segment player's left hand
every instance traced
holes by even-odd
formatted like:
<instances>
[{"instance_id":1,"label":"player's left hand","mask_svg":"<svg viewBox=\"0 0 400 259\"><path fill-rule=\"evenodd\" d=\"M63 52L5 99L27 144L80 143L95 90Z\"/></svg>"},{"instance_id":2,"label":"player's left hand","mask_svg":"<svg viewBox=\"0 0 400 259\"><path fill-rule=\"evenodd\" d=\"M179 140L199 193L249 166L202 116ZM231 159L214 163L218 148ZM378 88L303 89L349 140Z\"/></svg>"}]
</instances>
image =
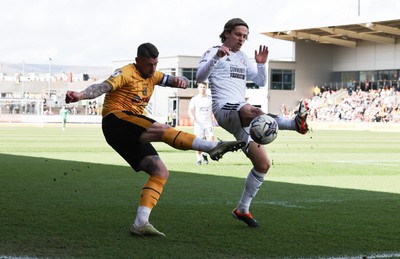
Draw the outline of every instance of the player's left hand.
<instances>
[{"instance_id":1,"label":"player's left hand","mask_svg":"<svg viewBox=\"0 0 400 259\"><path fill-rule=\"evenodd\" d=\"M260 51L255 50L255 59L257 64L265 64L268 58L269 50L268 52L268 47L264 45L260 45L259 50Z\"/></svg>"}]
</instances>

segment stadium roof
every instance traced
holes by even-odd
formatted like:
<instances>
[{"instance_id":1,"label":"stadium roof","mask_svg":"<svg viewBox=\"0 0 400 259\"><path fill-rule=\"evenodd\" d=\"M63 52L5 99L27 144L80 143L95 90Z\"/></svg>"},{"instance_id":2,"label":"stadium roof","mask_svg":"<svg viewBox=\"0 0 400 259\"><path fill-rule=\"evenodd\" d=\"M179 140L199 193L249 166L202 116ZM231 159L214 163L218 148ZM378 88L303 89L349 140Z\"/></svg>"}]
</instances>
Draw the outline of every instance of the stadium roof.
<instances>
[{"instance_id":1,"label":"stadium roof","mask_svg":"<svg viewBox=\"0 0 400 259\"><path fill-rule=\"evenodd\" d=\"M331 44L354 48L357 47L360 42L373 42L383 44L396 44L396 42L400 40L400 20L391 20L389 21L385 21L361 23L344 25L322 27L294 30L267 32L261 32L261 34L277 39L285 40L289 41L304 40L310 41L323 44Z\"/></svg>"}]
</instances>

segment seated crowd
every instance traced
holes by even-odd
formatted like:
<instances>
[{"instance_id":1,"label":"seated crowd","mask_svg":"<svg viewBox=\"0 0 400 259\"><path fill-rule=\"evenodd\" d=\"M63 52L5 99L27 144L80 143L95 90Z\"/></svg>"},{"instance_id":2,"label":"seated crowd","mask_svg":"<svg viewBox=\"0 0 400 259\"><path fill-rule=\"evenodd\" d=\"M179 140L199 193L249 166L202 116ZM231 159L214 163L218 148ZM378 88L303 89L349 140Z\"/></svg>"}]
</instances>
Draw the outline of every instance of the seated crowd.
<instances>
[{"instance_id":1,"label":"seated crowd","mask_svg":"<svg viewBox=\"0 0 400 259\"><path fill-rule=\"evenodd\" d=\"M310 106L310 116L309 120L324 122L338 122L342 121L353 122L400 122L400 91L396 91L395 87L387 88L388 87L375 90L362 91L361 89L354 90L342 90L337 92L332 90L322 91L317 94L311 99Z\"/></svg>"}]
</instances>

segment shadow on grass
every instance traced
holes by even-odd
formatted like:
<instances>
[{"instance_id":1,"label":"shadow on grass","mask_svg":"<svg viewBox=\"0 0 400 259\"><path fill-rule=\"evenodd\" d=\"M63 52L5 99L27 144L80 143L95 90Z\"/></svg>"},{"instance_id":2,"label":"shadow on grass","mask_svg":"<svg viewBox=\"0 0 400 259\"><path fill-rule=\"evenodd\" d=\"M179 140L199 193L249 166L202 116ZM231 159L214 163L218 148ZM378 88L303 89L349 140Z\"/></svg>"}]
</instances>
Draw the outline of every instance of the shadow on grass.
<instances>
[{"instance_id":1,"label":"shadow on grass","mask_svg":"<svg viewBox=\"0 0 400 259\"><path fill-rule=\"evenodd\" d=\"M245 179L188 173L176 171L172 172L159 202L152 214L151 221L159 230L167 234L167 239L131 237L128 230L133 222L141 188L147 179L147 175L143 173L134 173L129 167L105 165L1 154L0 211L0 256L62 257L111 258L278 258L352 256L400 253L400 221L398 214L400 207L400 195L394 194L273 182L265 182L251 206L252 214L263 227L251 230L241 222L233 219L230 214L240 197Z\"/></svg>"}]
</instances>

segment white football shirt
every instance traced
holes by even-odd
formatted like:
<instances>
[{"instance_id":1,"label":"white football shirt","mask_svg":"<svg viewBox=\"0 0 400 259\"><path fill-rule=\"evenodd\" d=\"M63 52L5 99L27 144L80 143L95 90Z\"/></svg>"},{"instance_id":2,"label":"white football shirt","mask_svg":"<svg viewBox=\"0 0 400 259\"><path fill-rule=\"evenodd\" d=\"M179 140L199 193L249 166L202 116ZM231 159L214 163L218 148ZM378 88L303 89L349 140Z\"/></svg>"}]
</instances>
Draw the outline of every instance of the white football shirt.
<instances>
[{"instance_id":1,"label":"white football shirt","mask_svg":"<svg viewBox=\"0 0 400 259\"><path fill-rule=\"evenodd\" d=\"M213 104L213 112L216 114L227 102L232 104L245 102L246 84L247 80L251 80L257 85L261 87L265 85L266 81L266 75L265 64L257 64L257 66L253 66L244 52L240 51L236 52L230 52L230 55L219 58L216 56L219 46L215 46L207 50L200 61L196 76L196 80L200 82L208 80L211 91Z\"/></svg>"},{"instance_id":2,"label":"white football shirt","mask_svg":"<svg viewBox=\"0 0 400 259\"><path fill-rule=\"evenodd\" d=\"M204 96L200 95L202 94L198 94L192 98L189 103L189 109L194 109L195 113L194 112L195 118L195 123L198 124L203 127L208 127L212 126L212 101L211 96L208 95Z\"/></svg>"}]
</instances>

